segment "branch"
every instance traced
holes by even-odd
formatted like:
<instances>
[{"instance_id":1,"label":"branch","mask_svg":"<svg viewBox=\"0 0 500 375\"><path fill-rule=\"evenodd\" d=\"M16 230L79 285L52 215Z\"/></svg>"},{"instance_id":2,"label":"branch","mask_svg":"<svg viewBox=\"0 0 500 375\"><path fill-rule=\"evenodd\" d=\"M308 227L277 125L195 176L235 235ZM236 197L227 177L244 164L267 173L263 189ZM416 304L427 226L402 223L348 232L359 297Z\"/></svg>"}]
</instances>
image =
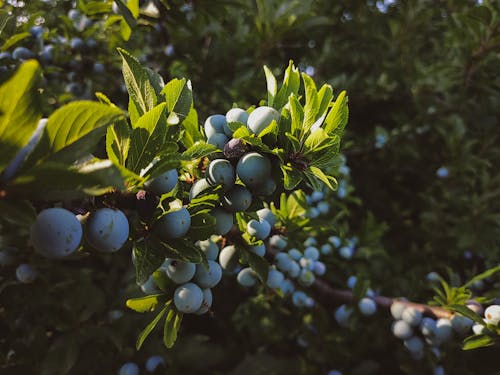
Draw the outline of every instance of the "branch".
<instances>
[{"instance_id":1,"label":"branch","mask_svg":"<svg viewBox=\"0 0 500 375\"><path fill-rule=\"evenodd\" d=\"M329 283L323 280L316 278L313 287L319 300L321 301L323 305L339 305L345 303L353 303L356 299L351 290L346 290L333 288ZM384 296L376 296L372 298L376 303L380 307L387 309L395 302L399 302L418 310L423 314L435 318L449 318L454 314L444 308L422 304ZM280 251L268 245L266 247L273 256L274 256Z\"/></svg>"},{"instance_id":2,"label":"branch","mask_svg":"<svg viewBox=\"0 0 500 375\"><path fill-rule=\"evenodd\" d=\"M334 288L325 281L320 279L316 279L313 285L313 287L322 303L326 305L334 304L351 303L355 301L355 297L350 290L343 290ZM399 302L416 309L423 313L425 315L431 316L435 318L449 318L452 316L451 312L443 308L407 301L401 300L397 298L393 298L382 296L377 296L372 298L376 303L380 307L387 309L395 302Z\"/></svg>"}]
</instances>

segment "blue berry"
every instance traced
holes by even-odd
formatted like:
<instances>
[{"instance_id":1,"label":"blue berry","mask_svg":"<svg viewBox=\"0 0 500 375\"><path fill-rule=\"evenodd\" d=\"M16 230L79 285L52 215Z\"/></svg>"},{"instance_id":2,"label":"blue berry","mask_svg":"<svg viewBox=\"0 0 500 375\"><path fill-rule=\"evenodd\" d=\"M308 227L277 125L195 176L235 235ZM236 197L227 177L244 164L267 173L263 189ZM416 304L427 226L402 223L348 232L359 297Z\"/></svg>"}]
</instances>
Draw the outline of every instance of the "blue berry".
<instances>
[{"instance_id":1,"label":"blue berry","mask_svg":"<svg viewBox=\"0 0 500 375\"><path fill-rule=\"evenodd\" d=\"M35 55L32 51L25 47L19 47L15 48L12 54L13 59L20 60L27 60L33 58Z\"/></svg>"},{"instance_id":2,"label":"blue berry","mask_svg":"<svg viewBox=\"0 0 500 375\"><path fill-rule=\"evenodd\" d=\"M121 367L119 370L118 375L139 375L140 371L139 372L139 368L135 363L131 362L128 362L121 366Z\"/></svg>"},{"instance_id":3,"label":"blue berry","mask_svg":"<svg viewBox=\"0 0 500 375\"><path fill-rule=\"evenodd\" d=\"M341 246L342 242L340 238L336 236L330 236L328 239L328 240L333 246L337 248Z\"/></svg>"},{"instance_id":4,"label":"blue berry","mask_svg":"<svg viewBox=\"0 0 500 375\"><path fill-rule=\"evenodd\" d=\"M407 306L405 303L397 301L396 301L391 304L390 311L392 316L395 320L399 320L402 319L402 315Z\"/></svg>"},{"instance_id":5,"label":"blue berry","mask_svg":"<svg viewBox=\"0 0 500 375\"><path fill-rule=\"evenodd\" d=\"M315 277L314 275L311 271L306 269L302 269L300 272L299 277L299 281L302 285L306 286L310 286L314 283L315 279Z\"/></svg>"},{"instance_id":6,"label":"blue berry","mask_svg":"<svg viewBox=\"0 0 500 375\"><path fill-rule=\"evenodd\" d=\"M268 208L262 208L256 212L260 221L265 220L273 227L276 225L277 221L276 217L272 211Z\"/></svg>"},{"instance_id":7,"label":"blue berry","mask_svg":"<svg viewBox=\"0 0 500 375\"><path fill-rule=\"evenodd\" d=\"M173 190L177 183L178 179L178 173L176 169L171 169L152 179L148 181L144 184L153 194L160 196Z\"/></svg>"},{"instance_id":8,"label":"blue berry","mask_svg":"<svg viewBox=\"0 0 500 375\"><path fill-rule=\"evenodd\" d=\"M288 253L292 259L296 260L297 261L301 259L302 257L302 253L298 250L295 248L288 250Z\"/></svg>"},{"instance_id":9,"label":"blue berry","mask_svg":"<svg viewBox=\"0 0 500 375\"><path fill-rule=\"evenodd\" d=\"M127 218L124 213L120 210L108 208L103 208L95 211L91 214L85 225L85 235L88 242L97 250L105 252L114 252L122 248L129 236L129 223Z\"/></svg>"},{"instance_id":10,"label":"blue berry","mask_svg":"<svg viewBox=\"0 0 500 375\"><path fill-rule=\"evenodd\" d=\"M233 214L229 212L222 208L214 208L216 209L212 210L212 215L215 217L216 221L216 234L223 235L227 234L231 229L233 225Z\"/></svg>"},{"instance_id":11,"label":"blue berry","mask_svg":"<svg viewBox=\"0 0 500 375\"><path fill-rule=\"evenodd\" d=\"M352 309L347 306L346 304L342 305L336 309L334 315L335 319L340 326L344 327L348 325L350 317L351 317L352 313Z\"/></svg>"},{"instance_id":12,"label":"blue berry","mask_svg":"<svg viewBox=\"0 0 500 375\"><path fill-rule=\"evenodd\" d=\"M332 246L328 243L327 243L323 245L322 245L320 249L322 255L327 255L331 254L333 250Z\"/></svg>"},{"instance_id":13,"label":"blue berry","mask_svg":"<svg viewBox=\"0 0 500 375\"><path fill-rule=\"evenodd\" d=\"M283 236L279 235L274 235L270 237L269 241L269 245L277 249L281 250L285 249L287 245L287 241Z\"/></svg>"},{"instance_id":14,"label":"blue berry","mask_svg":"<svg viewBox=\"0 0 500 375\"><path fill-rule=\"evenodd\" d=\"M314 264L313 272L317 275L319 276L323 276L326 272L326 266L323 262L319 261L315 261Z\"/></svg>"},{"instance_id":15,"label":"blue berry","mask_svg":"<svg viewBox=\"0 0 500 375\"><path fill-rule=\"evenodd\" d=\"M413 336L413 330L411 326L409 324L402 320L398 320L393 323L392 327L392 331L394 335L398 338L403 340L408 339Z\"/></svg>"},{"instance_id":16,"label":"blue berry","mask_svg":"<svg viewBox=\"0 0 500 375\"><path fill-rule=\"evenodd\" d=\"M231 245L223 248L219 255L219 263L222 269L227 272L230 273L234 272L237 268L239 263L239 253L235 246Z\"/></svg>"},{"instance_id":17,"label":"blue berry","mask_svg":"<svg viewBox=\"0 0 500 375\"><path fill-rule=\"evenodd\" d=\"M263 257L264 256L266 252L266 248L264 244L260 244L262 245L256 245L248 246L248 250L254 253L259 256Z\"/></svg>"},{"instance_id":18,"label":"blue berry","mask_svg":"<svg viewBox=\"0 0 500 375\"><path fill-rule=\"evenodd\" d=\"M162 240L166 241L170 239L178 238L182 237L189 231L191 224L191 217L188 211L184 206L179 210L170 212L161 217L155 224L155 230L158 234Z\"/></svg>"},{"instance_id":19,"label":"blue berry","mask_svg":"<svg viewBox=\"0 0 500 375\"><path fill-rule=\"evenodd\" d=\"M294 291L292 295L292 303L297 307L305 307L308 296L302 291Z\"/></svg>"},{"instance_id":20,"label":"blue berry","mask_svg":"<svg viewBox=\"0 0 500 375\"><path fill-rule=\"evenodd\" d=\"M187 313L193 313L197 311L201 307L203 300L203 293L199 286L193 283L187 283L180 286L175 290L174 295L174 303L177 309L182 312Z\"/></svg>"},{"instance_id":21,"label":"blue berry","mask_svg":"<svg viewBox=\"0 0 500 375\"><path fill-rule=\"evenodd\" d=\"M206 171L206 178L209 183L215 185L222 184L224 191L229 191L234 185L236 176L235 175L235 171L233 167L229 161L225 159L213 159L210 163Z\"/></svg>"},{"instance_id":22,"label":"blue berry","mask_svg":"<svg viewBox=\"0 0 500 375\"><path fill-rule=\"evenodd\" d=\"M277 289L283 281L284 277L283 273L279 271L272 267L269 270L267 282L267 286L272 289Z\"/></svg>"},{"instance_id":23,"label":"blue berry","mask_svg":"<svg viewBox=\"0 0 500 375\"><path fill-rule=\"evenodd\" d=\"M207 144L210 144L215 146L220 150L224 150L224 148L229 139L227 135L226 134L218 133L213 133L207 140Z\"/></svg>"},{"instance_id":24,"label":"blue berry","mask_svg":"<svg viewBox=\"0 0 500 375\"><path fill-rule=\"evenodd\" d=\"M200 315L204 314L209 311L209 310L212 305L213 299L213 295L211 289L204 289L202 290L203 296L203 298L201 306L195 313L195 314Z\"/></svg>"},{"instance_id":25,"label":"blue berry","mask_svg":"<svg viewBox=\"0 0 500 375\"><path fill-rule=\"evenodd\" d=\"M424 347L424 343L422 339L418 337L414 336L404 341L404 345L410 352L414 353L418 353L422 351Z\"/></svg>"},{"instance_id":26,"label":"blue berry","mask_svg":"<svg viewBox=\"0 0 500 375\"><path fill-rule=\"evenodd\" d=\"M436 328L436 321L433 319L428 317L424 317L421 322L419 327L421 332L424 336L433 336Z\"/></svg>"},{"instance_id":27,"label":"blue berry","mask_svg":"<svg viewBox=\"0 0 500 375\"><path fill-rule=\"evenodd\" d=\"M160 291L157 287L154 281L154 279L152 275L150 275L147 281L140 285L140 290L141 288L142 292L148 295L156 294L160 292Z\"/></svg>"},{"instance_id":28,"label":"blue berry","mask_svg":"<svg viewBox=\"0 0 500 375\"><path fill-rule=\"evenodd\" d=\"M282 292L286 295L291 294L296 290L292 281L288 279L284 279L281 283L279 287Z\"/></svg>"},{"instance_id":29,"label":"blue berry","mask_svg":"<svg viewBox=\"0 0 500 375\"><path fill-rule=\"evenodd\" d=\"M31 241L38 252L47 257L52 258L60 258L68 255L74 252L79 247L82 237L82 226L73 213L67 210L60 208L49 208L40 212L31 228Z\"/></svg>"},{"instance_id":30,"label":"blue berry","mask_svg":"<svg viewBox=\"0 0 500 375\"><path fill-rule=\"evenodd\" d=\"M275 260L277 268L284 272L288 272L290 269L293 261L287 253L281 252L277 254L276 253Z\"/></svg>"},{"instance_id":31,"label":"blue berry","mask_svg":"<svg viewBox=\"0 0 500 375\"><path fill-rule=\"evenodd\" d=\"M250 131L255 134L258 135L266 128L270 125L273 120L278 122L281 114L273 108L265 106L261 106L253 110L248 117L247 122L247 126Z\"/></svg>"},{"instance_id":32,"label":"blue berry","mask_svg":"<svg viewBox=\"0 0 500 375\"><path fill-rule=\"evenodd\" d=\"M358 306L360 311L363 315L368 316L375 314L377 307L375 301L370 298L363 298L359 301Z\"/></svg>"},{"instance_id":33,"label":"blue berry","mask_svg":"<svg viewBox=\"0 0 500 375\"><path fill-rule=\"evenodd\" d=\"M402 316L402 320L406 321L410 326L415 327L416 327L421 323L422 319L422 313L418 310L412 307L408 307L403 311Z\"/></svg>"},{"instance_id":34,"label":"blue berry","mask_svg":"<svg viewBox=\"0 0 500 375\"><path fill-rule=\"evenodd\" d=\"M228 192L227 192L223 198L223 206L228 210L234 212L243 212L247 210L250 206L252 202L252 195L248 189L241 185L236 185Z\"/></svg>"},{"instance_id":35,"label":"blue berry","mask_svg":"<svg viewBox=\"0 0 500 375\"><path fill-rule=\"evenodd\" d=\"M204 124L204 128L205 132L207 138L210 138L213 134L218 133L224 133L224 126L227 126L226 116L217 114L215 115L209 116L206 120Z\"/></svg>"},{"instance_id":36,"label":"blue berry","mask_svg":"<svg viewBox=\"0 0 500 375\"><path fill-rule=\"evenodd\" d=\"M178 284L183 284L191 280L195 274L196 270L196 266L194 263L186 262L181 261L173 259L166 259L162 267L165 271L168 277L173 281Z\"/></svg>"},{"instance_id":37,"label":"blue berry","mask_svg":"<svg viewBox=\"0 0 500 375\"><path fill-rule=\"evenodd\" d=\"M165 361L163 357L158 355L156 355L148 358L145 365L147 371L150 372L154 372L157 368L161 367L159 366L165 367Z\"/></svg>"},{"instance_id":38,"label":"blue berry","mask_svg":"<svg viewBox=\"0 0 500 375\"><path fill-rule=\"evenodd\" d=\"M319 258L320 254L319 250L316 247L310 246L304 250L304 257L314 261L317 261Z\"/></svg>"},{"instance_id":39,"label":"blue berry","mask_svg":"<svg viewBox=\"0 0 500 375\"><path fill-rule=\"evenodd\" d=\"M217 285L220 281L222 277L222 270L220 265L216 262L212 260L208 260L208 269L206 269L204 265L200 264L196 265L196 272L194 278L197 284L202 288L212 288Z\"/></svg>"},{"instance_id":40,"label":"blue berry","mask_svg":"<svg viewBox=\"0 0 500 375\"><path fill-rule=\"evenodd\" d=\"M298 263L294 261L293 261L289 267L288 274L291 278L295 278L299 276L301 271L301 269Z\"/></svg>"},{"instance_id":41,"label":"blue berry","mask_svg":"<svg viewBox=\"0 0 500 375\"><path fill-rule=\"evenodd\" d=\"M269 235L271 230L271 226L270 225L267 221L263 220L264 221L258 221L254 219L251 219L247 224L247 233L256 238L260 240L262 240L266 239Z\"/></svg>"},{"instance_id":42,"label":"blue berry","mask_svg":"<svg viewBox=\"0 0 500 375\"><path fill-rule=\"evenodd\" d=\"M195 198L206 190L210 188L211 188L212 185L204 178L202 178L194 183L190 191L189 196L190 201Z\"/></svg>"},{"instance_id":43,"label":"blue berry","mask_svg":"<svg viewBox=\"0 0 500 375\"><path fill-rule=\"evenodd\" d=\"M271 172L271 164L268 158L258 153L254 152L246 153L237 163L236 171L238 176L245 185L252 188L260 186L267 180L268 180Z\"/></svg>"},{"instance_id":44,"label":"blue berry","mask_svg":"<svg viewBox=\"0 0 500 375\"><path fill-rule=\"evenodd\" d=\"M208 260L216 260L219 253L219 246L210 239L206 240L197 242L197 246L204 252L207 259Z\"/></svg>"},{"instance_id":45,"label":"blue berry","mask_svg":"<svg viewBox=\"0 0 500 375\"><path fill-rule=\"evenodd\" d=\"M238 108L231 108L226 114L226 118L227 122L240 122L244 124L246 124L249 115L244 109Z\"/></svg>"},{"instance_id":46,"label":"blue berry","mask_svg":"<svg viewBox=\"0 0 500 375\"><path fill-rule=\"evenodd\" d=\"M29 264L24 263L19 265L16 269L16 277L19 282L24 283L30 283L34 281L37 277L38 276L38 272Z\"/></svg>"},{"instance_id":47,"label":"blue berry","mask_svg":"<svg viewBox=\"0 0 500 375\"><path fill-rule=\"evenodd\" d=\"M254 270L249 267L246 268L244 268L240 271L239 272L237 276L237 280L239 284L245 287L251 287L255 285L257 281L257 276Z\"/></svg>"}]
</instances>

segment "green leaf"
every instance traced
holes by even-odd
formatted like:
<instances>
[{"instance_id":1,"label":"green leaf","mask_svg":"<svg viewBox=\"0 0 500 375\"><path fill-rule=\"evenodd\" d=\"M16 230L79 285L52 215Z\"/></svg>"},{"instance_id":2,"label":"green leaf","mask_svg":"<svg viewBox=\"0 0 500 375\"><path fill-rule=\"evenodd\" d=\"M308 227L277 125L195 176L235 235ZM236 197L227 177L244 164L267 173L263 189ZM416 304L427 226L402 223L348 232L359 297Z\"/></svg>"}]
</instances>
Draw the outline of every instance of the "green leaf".
<instances>
[{"instance_id":1,"label":"green leaf","mask_svg":"<svg viewBox=\"0 0 500 375\"><path fill-rule=\"evenodd\" d=\"M65 164L50 162L45 162L35 166L17 177L6 186L7 194L18 198L27 197L33 199L42 199L47 200L56 199L60 200L65 199L73 199L80 198L86 195L101 195L112 188L123 189L123 183L120 172L116 169L110 161L105 160L78 167L69 167Z\"/></svg>"},{"instance_id":2,"label":"green leaf","mask_svg":"<svg viewBox=\"0 0 500 375\"><path fill-rule=\"evenodd\" d=\"M151 69L146 67L145 69L148 75L150 83L151 83L159 100L163 98L163 96L162 91L165 85L164 81L160 74L155 71Z\"/></svg>"},{"instance_id":3,"label":"green leaf","mask_svg":"<svg viewBox=\"0 0 500 375\"><path fill-rule=\"evenodd\" d=\"M267 283L268 274L269 270L269 264L266 259L250 251L246 251L245 254L246 259L249 265L256 273L259 278L263 284Z\"/></svg>"},{"instance_id":4,"label":"green leaf","mask_svg":"<svg viewBox=\"0 0 500 375\"><path fill-rule=\"evenodd\" d=\"M140 285L144 284L152 273L158 269L164 261L166 257L162 249L155 246L155 242L151 240L152 236L148 236L145 241L135 242L133 252L135 261L136 277L136 283Z\"/></svg>"},{"instance_id":5,"label":"green leaf","mask_svg":"<svg viewBox=\"0 0 500 375\"><path fill-rule=\"evenodd\" d=\"M288 197L286 202L286 206L287 218L291 220L298 217L302 217L306 214L308 207L306 196L304 192L300 190L296 190L291 193Z\"/></svg>"},{"instance_id":6,"label":"green leaf","mask_svg":"<svg viewBox=\"0 0 500 375\"><path fill-rule=\"evenodd\" d=\"M302 130L302 126L304 118L304 112L303 108L298 99L294 94L289 99L289 103L291 120L291 124L290 133L295 136L298 136L298 133Z\"/></svg>"},{"instance_id":7,"label":"green leaf","mask_svg":"<svg viewBox=\"0 0 500 375\"><path fill-rule=\"evenodd\" d=\"M193 241L198 240L204 240L210 237L215 232L216 226L216 222L215 217L208 212L199 212L192 215L191 218L190 236Z\"/></svg>"},{"instance_id":8,"label":"green leaf","mask_svg":"<svg viewBox=\"0 0 500 375\"><path fill-rule=\"evenodd\" d=\"M287 190L292 190L298 186L302 180L302 174L291 166L292 165L286 164L288 165L281 165L281 169L283 173L283 178L284 188Z\"/></svg>"},{"instance_id":9,"label":"green leaf","mask_svg":"<svg viewBox=\"0 0 500 375\"><path fill-rule=\"evenodd\" d=\"M154 311L159 303L162 303L162 299L164 299L164 295L160 294L152 295L143 297L137 298L128 299L126 302L126 306L131 309L137 312L141 313L150 312Z\"/></svg>"},{"instance_id":10,"label":"green leaf","mask_svg":"<svg viewBox=\"0 0 500 375\"><path fill-rule=\"evenodd\" d=\"M490 277L499 272L500 272L500 266L498 266L493 268L492 268L476 276L469 281L463 286L465 287L469 287L472 285L476 282Z\"/></svg>"},{"instance_id":11,"label":"green leaf","mask_svg":"<svg viewBox=\"0 0 500 375\"><path fill-rule=\"evenodd\" d=\"M106 127L124 116L119 108L96 102L88 101L75 101L64 106L55 111L48 119L47 125L40 140L31 156L29 158L30 161L44 159L56 153L60 152L60 160L69 161L75 156L85 155L89 149L95 148L96 140L105 133ZM88 135L95 130L92 137L77 144L82 138Z\"/></svg>"},{"instance_id":12,"label":"green leaf","mask_svg":"<svg viewBox=\"0 0 500 375\"><path fill-rule=\"evenodd\" d=\"M92 130L78 139L74 142L49 156L46 160L51 162L55 162L67 164L78 163L81 159L85 159L89 157L89 155L97 150L100 141L105 135L107 130L107 126L102 126ZM29 162L35 162L33 158L29 158ZM30 166L30 164L26 162L26 166Z\"/></svg>"},{"instance_id":13,"label":"green leaf","mask_svg":"<svg viewBox=\"0 0 500 375\"><path fill-rule=\"evenodd\" d=\"M0 219L0 221L4 220L4 221L22 228L30 228L31 224L35 221L37 214L35 209L30 201L17 200L13 201L2 199L4 200L0 200L0 212L2 212Z\"/></svg>"},{"instance_id":14,"label":"green leaf","mask_svg":"<svg viewBox=\"0 0 500 375\"><path fill-rule=\"evenodd\" d=\"M177 338L178 332L179 331L183 316L184 315L176 310L172 303L171 303L165 320L163 340L164 344L166 348L171 348L174 344Z\"/></svg>"},{"instance_id":15,"label":"green leaf","mask_svg":"<svg viewBox=\"0 0 500 375\"><path fill-rule=\"evenodd\" d=\"M482 335L477 335L471 336L465 339L463 345L462 349L465 350L470 350L477 349L482 347L486 347L494 345L495 341L494 340L491 336L484 334L480 334Z\"/></svg>"},{"instance_id":16,"label":"green leaf","mask_svg":"<svg viewBox=\"0 0 500 375\"><path fill-rule=\"evenodd\" d=\"M140 117L155 107L157 100L154 87L149 80L149 75L146 69L140 64L138 60L123 49L119 48L118 51L122 58L122 71L125 82L130 98L133 102ZM135 124L133 121L132 125L135 129Z\"/></svg>"},{"instance_id":17,"label":"green leaf","mask_svg":"<svg viewBox=\"0 0 500 375\"><path fill-rule=\"evenodd\" d=\"M313 126L317 125L320 126L325 118L330 104L333 98L333 90L331 86L325 83L318 92L318 96L319 106L316 118L316 122Z\"/></svg>"},{"instance_id":18,"label":"green leaf","mask_svg":"<svg viewBox=\"0 0 500 375\"><path fill-rule=\"evenodd\" d=\"M128 41L130 38L132 33L132 29L129 25L125 19L126 18L121 18L120 27L120 35L121 35L123 40Z\"/></svg>"},{"instance_id":19,"label":"green leaf","mask_svg":"<svg viewBox=\"0 0 500 375\"><path fill-rule=\"evenodd\" d=\"M95 95L96 97L101 103L109 105L113 105L113 103L111 101L104 93L100 92L96 92Z\"/></svg>"},{"instance_id":20,"label":"green leaf","mask_svg":"<svg viewBox=\"0 0 500 375\"><path fill-rule=\"evenodd\" d=\"M274 120L272 120L270 124L259 133L258 138L262 139L265 136L269 134L276 135L277 135L278 131L278 123Z\"/></svg>"},{"instance_id":21,"label":"green leaf","mask_svg":"<svg viewBox=\"0 0 500 375\"><path fill-rule=\"evenodd\" d=\"M163 89L161 93L165 95L169 113L168 121L167 119L168 124L175 125L180 123L187 117L192 105L192 93L191 82L183 78L181 79L174 79L168 82Z\"/></svg>"},{"instance_id":22,"label":"green leaf","mask_svg":"<svg viewBox=\"0 0 500 375\"><path fill-rule=\"evenodd\" d=\"M327 132L321 128L317 128L309 134L304 143L304 153L311 152L316 152L321 150L324 143L328 143L329 137Z\"/></svg>"},{"instance_id":23,"label":"green leaf","mask_svg":"<svg viewBox=\"0 0 500 375\"><path fill-rule=\"evenodd\" d=\"M205 255L189 238L172 239L168 243L164 242L162 243L173 253L179 254L172 257L186 262L199 263L203 263L207 264L207 260Z\"/></svg>"},{"instance_id":24,"label":"green leaf","mask_svg":"<svg viewBox=\"0 0 500 375\"><path fill-rule=\"evenodd\" d=\"M325 125L324 129L328 134L332 134L332 133L341 135L347 123L349 113L347 104L348 100L345 91L342 91L337 98L333 106L327 116L325 120Z\"/></svg>"},{"instance_id":25,"label":"green leaf","mask_svg":"<svg viewBox=\"0 0 500 375\"><path fill-rule=\"evenodd\" d=\"M138 16L138 6L136 8L135 4L136 2L138 4L138 0L132 0L125 2L122 0L115 0L115 2L118 6L119 10L127 24L131 29L135 28L137 24L136 19ZM130 3L130 5L127 4Z\"/></svg>"},{"instance_id":26,"label":"green leaf","mask_svg":"<svg viewBox=\"0 0 500 375\"><path fill-rule=\"evenodd\" d=\"M169 308L168 306L165 306L157 315L145 328L139 335L136 344L136 349L139 350L142 346L145 340L163 317Z\"/></svg>"},{"instance_id":27,"label":"green leaf","mask_svg":"<svg viewBox=\"0 0 500 375\"><path fill-rule=\"evenodd\" d=\"M90 186L85 189L85 193L92 195L99 195L103 194L111 189L124 190L125 188L124 180L120 170L108 159L99 159L95 158L73 167L82 175L90 177L100 182L95 186Z\"/></svg>"},{"instance_id":28,"label":"green leaf","mask_svg":"<svg viewBox=\"0 0 500 375\"><path fill-rule=\"evenodd\" d=\"M13 15L8 12L2 11L4 12L0 12L0 36L2 36L6 27L9 23L9 22L13 20ZM0 0L0 9L3 4L2 5L3 0Z\"/></svg>"},{"instance_id":29,"label":"green leaf","mask_svg":"<svg viewBox=\"0 0 500 375\"><path fill-rule=\"evenodd\" d=\"M169 153L171 154L162 155L160 160L154 163L154 165L143 175L149 179L154 178L164 173L169 170L179 168L183 159L179 154L175 153Z\"/></svg>"},{"instance_id":30,"label":"green leaf","mask_svg":"<svg viewBox=\"0 0 500 375\"><path fill-rule=\"evenodd\" d=\"M149 276L151 274L160 266L167 257L187 262L198 263L206 262L206 258L203 252L193 244L193 242L188 239L182 239L170 240L168 243L161 240L158 237L151 235L146 238L147 247L151 253L151 258L154 253L156 261L149 265L147 264L143 266L142 275L148 274L147 275L143 282L145 282ZM137 262L136 264L136 271L137 269Z\"/></svg>"},{"instance_id":31,"label":"green leaf","mask_svg":"<svg viewBox=\"0 0 500 375\"><path fill-rule=\"evenodd\" d=\"M40 69L39 64L35 61L28 61L20 66L16 73L12 77L0 87L0 171L4 170L11 160L21 148L25 146L36 128L41 115L39 97L36 90L40 77Z\"/></svg>"},{"instance_id":32,"label":"green leaf","mask_svg":"<svg viewBox=\"0 0 500 375\"><path fill-rule=\"evenodd\" d=\"M209 212L215 207L220 204L220 195L216 192L220 192L221 188L220 186L216 186L206 190L201 194L191 200L188 205L187 208L191 215L193 215L200 212L200 211Z\"/></svg>"},{"instance_id":33,"label":"green leaf","mask_svg":"<svg viewBox=\"0 0 500 375\"><path fill-rule=\"evenodd\" d=\"M79 350L78 342L75 336L69 334L65 334L56 338L48 350L46 355L40 367L40 375L65 375L69 373L76 363L78 358Z\"/></svg>"},{"instance_id":34,"label":"green leaf","mask_svg":"<svg viewBox=\"0 0 500 375\"><path fill-rule=\"evenodd\" d=\"M140 117L137 121L135 127L132 132L130 148L127 163L127 167L136 173L140 173L143 168L147 167L160 152L166 141L166 135L167 129L165 120L166 104L162 103L157 106Z\"/></svg>"},{"instance_id":35,"label":"green leaf","mask_svg":"<svg viewBox=\"0 0 500 375\"><path fill-rule=\"evenodd\" d=\"M334 184L335 186L337 183L333 176L327 176L322 170L315 166L309 166L308 169L314 176L320 180L325 184L332 190L335 190Z\"/></svg>"},{"instance_id":36,"label":"green leaf","mask_svg":"<svg viewBox=\"0 0 500 375\"><path fill-rule=\"evenodd\" d=\"M209 144L206 143L202 141L198 141L189 148L188 149L184 151L182 155L187 159L191 159L192 160L202 158L210 155L218 151L217 147L213 145Z\"/></svg>"},{"instance_id":37,"label":"green leaf","mask_svg":"<svg viewBox=\"0 0 500 375\"><path fill-rule=\"evenodd\" d=\"M305 91L305 95L304 116L302 134L305 134L311 127L315 122L316 118L319 108L318 95L316 86L312 78L306 74L302 72L302 78L304 83Z\"/></svg>"},{"instance_id":38,"label":"green leaf","mask_svg":"<svg viewBox=\"0 0 500 375\"><path fill-rule=\"evenodd\" d=\"M252 134L251 134L249 129L246 127L240 127L234 132L232 137L238 139L243 139L249 137L254 135Z\"/></svg>"},{"instance_id":39,"label":"green leaf","mask_svg":"<svg viewBox=\"0 0 500 375\"><path fill-rule=\"evenodd\" d=\"M81 1L81 0L78 2L79 8L85 13L83 14L89 15L91 16L110 12L112 8L111 4L109 2L93 1Z\"/></svg>"},{"instance_id":40,"label":"green leaf","mask_svg":"<svg viewBox=\"0 0 500 375\"><path fill-rule=\"evenodd\" d=\"M268 96L267 105L271 107L273 107L274 101L277 91L277 81L275 77L271 71L267 66L264 66L264 70L266 78L267 86L267 92Z\"/></svg>"},{"instance_id":41,"label":"green leaf","mask_svg":"<svg viewBox=\"0 0 500 375\"><path fill-rule=\"evenodd\" d=\"M22 32L24 33L20 33L13 35L6 40L0 49L1 51L5 51L19 42L31 36L32 35L28 32Z\"/></svg>"},{"instance_id":42,"label":"green leaf","mask_svg":"<svg viewBox=\"0 0 500 375\"><path fill-rule=\"evenodd\" d=\"M127 159L130 147L131 135L131 130L129 126L126 121L119 121L112 125L107 128L106 141L106 149L108 157L114 163L118 165L124 166Z\"/></svg>"},{"instance_id":43,"label":"green leaf","mask_svg":"<svg viewBox=\"0 0 500 375\"><path fill-rule=\"evenodd\" d=\"M288 132L286 132L285 135L288 140L290 143L291 148L293 152L295 152L299 151L300 147L300 141L295 136Z\"/></svg>"},{"instance_id":44,"label":"green leaf","mask_svg":"<svg viewBox=\"0 0 500 375\"><path fill-rule=\"evenodd\" d=\"M294 66L292 61L290 61L285 73L282 85L275 98L274 103L274 108L280 110L288 101L289 97L293 94L297 97L300 86L300 76L299 69Z\"/></svg>"},{"instance_id":45,"label":"green leaf","mask_svg":"<svg viewBox=\"0 0 500 375\"><path fill-rule=\"evenodd\" d=\"M174 291L179 286L173 282L167 275L165 271L161 269L159 269L153 273L153 278L155 283L158 287L162 291L167 295L173 295Z\"/></svg>"},{"instance_id":46,"label":"green leaf","mask_svg":"<svg viewBox=\"0 0 500 375\"><path fill-rule=\"evenodd\" d=\"M204 137L199 128L198 119L198 115L195 109L191 108L187 116L182 123L183 129L182 139L182 143L187 149L193 145L197 142L204 139Z\"/></svg>"},{"instance_id":47,"label":"green leaf","mask_svg":"<svg viewBox=\"0 0 500 375\"><path fill-rule=\"evenodd\" d=\"M483 325L485 325L483 318L472 310L467 307L462 305L455 304L450 306L445 306L450 310L456 312L463 316L468 318L477 323Z\"/></svg>"}]
</instances>

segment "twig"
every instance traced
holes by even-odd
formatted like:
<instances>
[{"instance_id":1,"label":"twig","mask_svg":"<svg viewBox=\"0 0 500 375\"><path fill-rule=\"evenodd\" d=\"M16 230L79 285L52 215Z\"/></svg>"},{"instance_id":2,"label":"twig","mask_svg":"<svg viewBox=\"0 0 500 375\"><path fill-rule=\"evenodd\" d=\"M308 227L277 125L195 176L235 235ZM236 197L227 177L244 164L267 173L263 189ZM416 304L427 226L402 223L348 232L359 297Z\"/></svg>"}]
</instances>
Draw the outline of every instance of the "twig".
<instances>
[{"instance_id":1,"label":"twig","mask_svg":"<svg viewBox=\"0 0 500 375\"><path fill-rule=\"evenodd\" d=\"M321 302L326 305L333 304L351 303L355 301L355 295L349 290L343 290L334 288L322 279L316 279L313 285L313 287L317 293ZM440 307L436 307L427 305L384 296L376 296L372 298L376 303L380 307L387 309L395 302L399 302L416 309L423 313L425 315L431 316L435 318L449 318L453 315L452 312Z\"/></svg>"}]
</instances>

